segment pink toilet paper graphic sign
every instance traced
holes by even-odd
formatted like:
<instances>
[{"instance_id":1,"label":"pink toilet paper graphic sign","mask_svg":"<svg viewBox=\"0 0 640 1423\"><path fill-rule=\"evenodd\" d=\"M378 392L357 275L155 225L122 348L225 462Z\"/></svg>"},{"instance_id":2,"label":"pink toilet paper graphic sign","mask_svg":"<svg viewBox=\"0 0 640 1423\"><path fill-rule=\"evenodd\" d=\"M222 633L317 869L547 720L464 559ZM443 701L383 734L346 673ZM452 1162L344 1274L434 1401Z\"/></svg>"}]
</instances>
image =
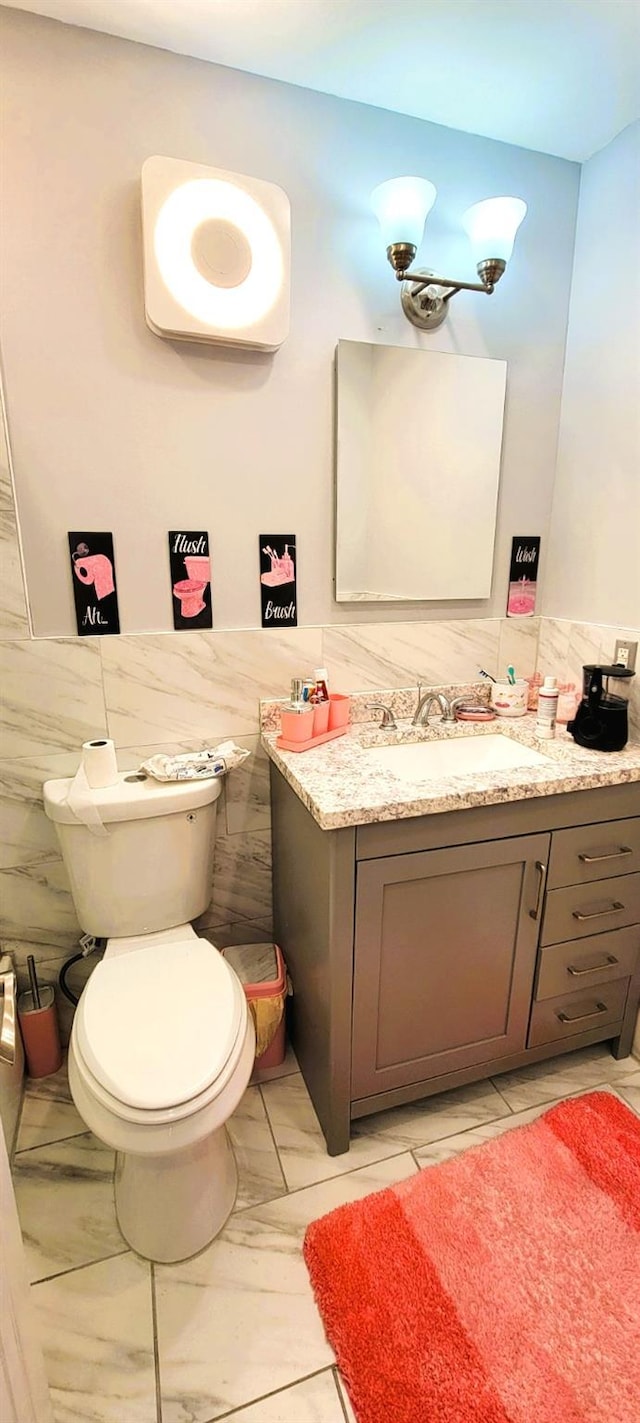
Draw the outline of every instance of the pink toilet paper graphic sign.
<instances>
[{"instance_id":1,"label":"pink toilet paper graphic sign","mask_svg":"<svg viewBox=\"0 0 640 1423\"><path fill-rule=\"evenodd\" d=\"M535 612L538 570L540 549L540 536L515 536L512 541L507 610L507 617L532 617Z\"/></svg>"},{"instance_id":2,"label":"pink toilet paper graphic sign","mask_svg":"<svg viewBox=\"0 0 640 1423\"><path fill-rule=\"evenodd\" d=\"M296 540L294 535L260 535L259 539L262 616L262 627L273 627L297 626L297 585Z\"/></svg>"},{"instance_id":3,"label":"pink toilet paper graphic sign","mask_svg":"<svg viewBox=\"0 0 640 1423\"><path fill-rule=\"evenodd\" d=\"M78 636L119 634L120 628L112 533L108 532L87 533L69 532L68 535Z\"/></svg>"},{"instance_id":4,"label":"pink toilet paper graphic sign","mask_svg":"<svg viewBox=\"0 0 640 1423\"><path fill-rule=\"evenodd\" d=\"M168 535L173 605L174 630L212 628L211 576L208 533L201 531L170 531Z\"/></svg>"}]
</instances>

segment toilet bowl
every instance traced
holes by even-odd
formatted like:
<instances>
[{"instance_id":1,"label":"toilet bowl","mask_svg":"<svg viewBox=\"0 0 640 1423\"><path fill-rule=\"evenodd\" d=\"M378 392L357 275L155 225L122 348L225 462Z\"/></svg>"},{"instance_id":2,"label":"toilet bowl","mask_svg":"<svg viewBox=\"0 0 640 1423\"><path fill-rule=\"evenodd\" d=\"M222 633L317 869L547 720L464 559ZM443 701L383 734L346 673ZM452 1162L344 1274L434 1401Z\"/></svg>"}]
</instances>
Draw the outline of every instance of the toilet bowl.
<instances>
[{"instance_id":1,"label":"toilet bowl","mask_svg":"<svg viewBox=\"0 0 640 1423\"><path fill-rule=\"evenodd\" d=\"M222 1227L234 1204L237 1187L236 1164L225 1126L248 1085L254 1061L255 1033L240 980L213 944L197 936L190 921L202 913L210 900L219 779L161 784L141 774L120 774L116 785L88 792L105 832L96 836L69 805L70 780L48 781L44 787L45 811L55 825L79 921L84 932L107 939L105 955L87 982L75 1013L69 1052L69 1080L73 1100L86 1125L117 1154L114 1182L116 1211L121 1232L132 1249L149 1260L174 1263L203 1250Z\"/></svg>"},{"instance_id":2,"label":"toilet bowl","mask_svg":"<svg viewBox=\"0 0 640 1423\"><path fill-rule=\"evenodd\" d=\"M189 578L175 583L173 587L173 593L180 602L182 616L186 618L194 617L205 608L203 593L206 586L206 582Z\"/></svg>"},{"instance_id":3,"label":"toilet bowl","mask_svg":"<svg viewBox=\"0 0 640 1423\"><path fill-rule=\"evenodd\" d=\"M234 1205L238 1172L224 1125L245 1091L253 1065L255 1046L253 1025L240 983L214 945L197 937L190 924L172 930L124 941L109 941L105 957L89 980L74 1019L69 1054L69 1083L76 1107L93 1134L116 1151L115 1200L119 1226L129 1245L139 1254L159 1262L182 1260L204 1248L221 1228ZM176 983L193 983L176 1013Z\"/></svg>"}]
</instances>

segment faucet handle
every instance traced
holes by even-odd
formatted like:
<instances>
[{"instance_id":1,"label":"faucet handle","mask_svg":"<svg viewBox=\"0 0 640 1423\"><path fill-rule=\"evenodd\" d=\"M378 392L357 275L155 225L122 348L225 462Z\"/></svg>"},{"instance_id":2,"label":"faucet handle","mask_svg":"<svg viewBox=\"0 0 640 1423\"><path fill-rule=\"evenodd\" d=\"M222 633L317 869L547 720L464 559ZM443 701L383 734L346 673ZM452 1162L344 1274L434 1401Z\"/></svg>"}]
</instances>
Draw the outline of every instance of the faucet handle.
<instances>
[{"instance_id":1,"label":"faucet handle","mask_svg":"<svg viewBox=\"0 0 640 1423\"><path fill-rule=\"evenodd\" d=\"M367 709L374 711L382 711L382 718L378 729L388 729L396 732L397 727L394 715L390 708L380 702L375 701L366 704Z\"/></svg>"}]
</instances>

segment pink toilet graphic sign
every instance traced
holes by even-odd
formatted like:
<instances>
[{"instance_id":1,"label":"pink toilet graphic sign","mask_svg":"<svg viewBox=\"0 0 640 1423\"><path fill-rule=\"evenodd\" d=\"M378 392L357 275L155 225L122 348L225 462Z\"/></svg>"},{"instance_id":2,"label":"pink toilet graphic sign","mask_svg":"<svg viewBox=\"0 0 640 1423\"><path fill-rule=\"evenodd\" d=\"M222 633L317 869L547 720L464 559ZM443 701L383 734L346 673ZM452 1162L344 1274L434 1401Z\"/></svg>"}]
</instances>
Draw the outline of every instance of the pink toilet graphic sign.
<instances>
[{"instance_id":1,"label":"pink toilet graphic sign","mask_svg":"<svg viewBox=\"0 0 640 1423\"><path fill-rule=\"evenodd\" d=\"M112 532L68 532L73 588L78 636L119 634L120 628Z\"/></svg>"},{"instance_id":2,"label":"pink toilet graphic sign","mask_svg":"<svg viewBox=\"0 0 640 1423\"><path fill-rule=\"evenodd\" d=\"M512 540L512 548L510 564L507 610L507 617L531 617L535 614L537 582L540 548L540 536L515 536Z\"/></svg>"},{"instance_id":3,"label":"pink toilet graphic sign","mask_svg":"<svg viewBox=\"0 0 640 1423\"><path fill-rule=\"evenodd\" d=\"M174 629L199 629L212 627L211 575L208 533L203 531L170 531L168 535L173 603Z\"/></svg>"}]
</instances>

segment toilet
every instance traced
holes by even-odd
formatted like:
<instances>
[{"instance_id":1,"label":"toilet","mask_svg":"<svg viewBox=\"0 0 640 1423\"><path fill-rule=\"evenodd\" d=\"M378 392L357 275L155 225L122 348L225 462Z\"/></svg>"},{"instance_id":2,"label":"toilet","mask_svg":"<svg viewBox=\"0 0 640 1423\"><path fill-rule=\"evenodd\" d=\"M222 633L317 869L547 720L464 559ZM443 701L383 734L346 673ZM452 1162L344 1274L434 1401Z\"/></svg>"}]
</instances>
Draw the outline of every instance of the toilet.
<instances>
[{"instance_id":1,"label":"toilet","mask_svg":"<svg viewBox=\"0 0 640 1423\"><path fill-rule=\"evenodd\" d=\"M56 829L80 925L87 934L107 939L105 955L89 978L75 1013L69 1051L69 1081L73 1100L87 1127L116 1152L114 1189L118 1224L130 1247L144 1258L163 1263L186 1259L208 1245L222 1227L235 1203L238 1173L225 1125L245 1092L254 1063L255 1033L241 983L215 946L197 935L190 923L209 905L220 779L160 783L144 775L120 773L116 785L88 792L93 828L79 820L67 803L71 779L52 780L44 784L44 808Z\"/></svg>"}]
</instances>

